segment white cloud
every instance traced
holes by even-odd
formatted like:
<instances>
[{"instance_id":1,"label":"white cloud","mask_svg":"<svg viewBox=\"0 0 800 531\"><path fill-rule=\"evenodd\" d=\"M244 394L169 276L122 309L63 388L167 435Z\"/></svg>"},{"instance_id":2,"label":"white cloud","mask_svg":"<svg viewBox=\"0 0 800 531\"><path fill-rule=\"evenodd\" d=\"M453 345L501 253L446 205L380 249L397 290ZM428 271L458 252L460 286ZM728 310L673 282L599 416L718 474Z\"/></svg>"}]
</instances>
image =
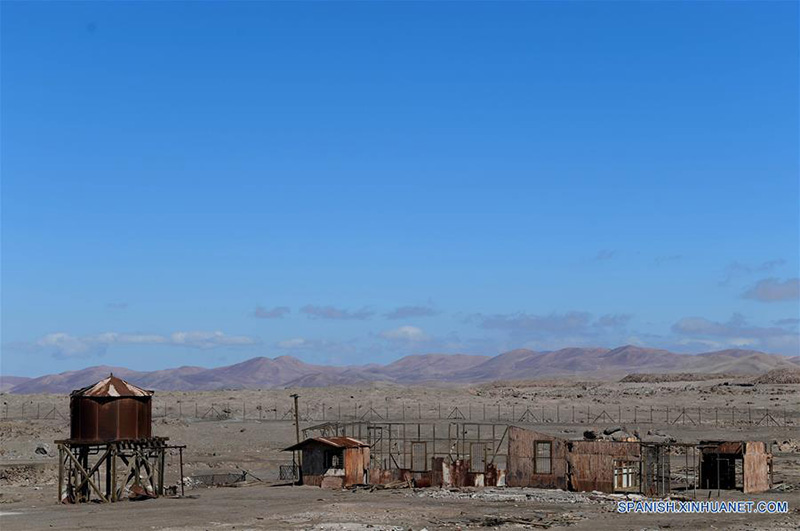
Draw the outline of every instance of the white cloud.
<instances>
[{"instance_id":1,"label":"white cloud","mask_svg":"<svg viewBox=\"0 0 800 531\"><path fill-rule=\"evenodd\" d=\"M800 299L800 278L790 278L782 281L776 278L767 278L760 281L742 294L742 297L763 302L795 301Z\"/></svg>"},{"instance_id":2,"label":"white cloud","mask_svg":"<svg viewBox=\"0 0 800 531\"><path fill-rule=\"evenodd\" d=\"M726 322L719 322L700 317L688 317L680 319L672 327L672 331L680 338L679 343L684 345L692 343L718 347L742 347L764 349L769 351L796 355L800 349L800 339L796 332L780 327L766 327L751 325L741 314L735 314Z\"/></svg>"},{"instance_id":3,"label":"white cloud","mask_svg":"<svg viewBox=\"0 0 800 531\"><path fill-rule=\"evenodd\" d=\"M113 332L106 332L94 335L76 337L66 333L60 332L48 334L28 345L20 345L24 350L45 351L59 358L83 358L104 355L111 345L159 345L180 346L199 349L210 349L226 346L246 346L258 344L259 339L248 336L230 336L218 331L178 331L167 336L154 334L128 334Z\"/></svg>"},{"instance_id":4,"label":"white cloud","mask_svg":"<svg viewBox=\"0 0 800 531\"><path fill-rule=\"evenodd\" d=\"M401 326L395 329L387 330L380 333L382 338L394 341L398 341L415 342L427 340L428 336L419 328L409 325Z\"/></svg>"},{"instance_id":5,"label":"white cloud","mask_svg":"<svg viewBox=\"0 0 800 531\"><path fill-rule=\"evenodd\" d=\"M293 339L284 340L277 343L277 347L287 349L298 348L306 347L309 343L309 341L303 338L291 338Z\"/></svg>"}]
</instances>

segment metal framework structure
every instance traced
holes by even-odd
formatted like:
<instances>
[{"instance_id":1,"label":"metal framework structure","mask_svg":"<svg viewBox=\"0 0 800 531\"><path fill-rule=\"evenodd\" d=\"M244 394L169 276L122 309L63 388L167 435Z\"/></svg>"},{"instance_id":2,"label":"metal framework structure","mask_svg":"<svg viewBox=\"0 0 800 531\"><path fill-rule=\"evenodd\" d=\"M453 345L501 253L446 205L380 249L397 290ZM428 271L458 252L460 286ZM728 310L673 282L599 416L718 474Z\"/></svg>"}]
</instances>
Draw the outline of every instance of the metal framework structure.
<instances>
[{"instance_id":1,"label":"metal framework structure","mask_svg":"<svg viewBox=\"0 0 800 531\"><path fill-rule=\"evenodd\" d=\"M91 442L76 440L63 440L55 441L58 446L59 460L58 500L63 503L78 503L91 501L95 499L104 502L117 502L125 496L132 498L158 497L164 494L165 463L167 450L178 449L180 458L180 477L183 478L183 446L167 444L168 438L152 437L141 439L125 439L106 442ZM181 490L183 495L183 485L181 480Z\"/></svg>"},{"instance_id":2,"label":"metal framework structure","mask_svg":"<svg viewBox=\"0 0 800 531\"><path fill-rule=\"evenodd\" d=\"M481 471L486 464L493 464L500 468L505 468L507 456L506 439L509 423L486 423L451 419L435 422L422 422L378 421L366 420L350 422L328 422L303 429L303 438L315 437L348 436L365 442L371 447L371 466L388 470L395 469L405 469L415 471L429 470L431 458L442 457L448 464L461 459L469 459L473 467L480 467Z\"/></svg>"}]
</instances>

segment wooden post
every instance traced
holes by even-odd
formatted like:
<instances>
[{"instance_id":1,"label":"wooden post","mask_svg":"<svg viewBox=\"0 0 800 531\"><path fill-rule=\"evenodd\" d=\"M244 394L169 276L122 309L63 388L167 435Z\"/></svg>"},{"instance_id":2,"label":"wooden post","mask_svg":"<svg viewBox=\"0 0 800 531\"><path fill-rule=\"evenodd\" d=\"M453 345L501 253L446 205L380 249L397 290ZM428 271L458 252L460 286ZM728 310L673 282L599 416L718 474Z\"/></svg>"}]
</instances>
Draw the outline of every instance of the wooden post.
<instances>
[{"instance_id":1,"label":"wooden post","mask_svg":"<svg viewBox=\"0 0 800 531\"><path fill-rule=\"evenodd\" d=\"M62 444L58 444L59 458L58 486L58 502L61 503L62 501L62 489L64 478L64 448Z\"/></svg>"},{"instance_id":2,"label":"wooden post","mask_svg":"<svg viewBox=\"0 0 800 531\"><path fill-rule=\"evenodd\" d=\"M116 472L117 452L117 447L114 443L110 457L112 470L111 475L112 488L111 497L111 501L114 502L118 500L117 491L117 476Z\"/></svg>"},{"instance_id":3,"label":"wooden post","mask_svg":"<svg viewBox=\"0 0 800 531\"><path fill-rule=\"evenodd\" d=\"M185 494L184 493L183 468L183 449L182 446L179 450L180 475L181 494L182 498Z\"/></svg>"},{"instance_id":4,"label":"wooden post","mask_svg":"<svg viewBox=\"0 0 800 531\"><path fill-rule=\"evenodd\" d=\"M105 468L106 475L105 480L105 488L106 496L110 502L111 500L111 468L112 458L110 454L110 449L106 452L105 461L106 459Z\"/></svg>"},{"instance_id":5,"label":"wooden post","mask_svg":"<svg viewBox=\"0 0 800 531\"><path fill-rule=\"evenodd\" d=\"M299 444L300 442L299 414L298 406L298 402L299 394L292 394L291 396L294 400L294 414L296 437L296 443ZM296 451L297 457L295 460L298 466L298 470L302 470L302 452ZM302 476L299 472L297 476Z\"/></svg>"},{"instance_id":6,"label":"wooden post","mask_svg":"<svg viewBox=\"0 0 800 531\"><path fill-rule=\"evenodd\" d=\"M158 476L158 495L163 497L164 491L164 479L165 457L166 452L164 448L161 448L159 458L160 458Z\"/></svg>"}]
</instances>

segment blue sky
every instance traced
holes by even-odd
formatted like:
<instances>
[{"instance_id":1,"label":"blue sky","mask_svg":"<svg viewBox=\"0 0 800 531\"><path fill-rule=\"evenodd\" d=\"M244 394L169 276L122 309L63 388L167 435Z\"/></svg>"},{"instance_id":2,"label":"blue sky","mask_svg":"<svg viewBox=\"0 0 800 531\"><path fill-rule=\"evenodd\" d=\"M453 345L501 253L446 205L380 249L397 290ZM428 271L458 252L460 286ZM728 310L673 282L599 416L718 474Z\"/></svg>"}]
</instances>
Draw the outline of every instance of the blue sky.
<instances>
[{"instance_id":1,"label":"blue sky","mask_svg":"<svg viewBox=\"0 0 800 531\"><path fill-rule=\"evenodd\" d=\"M798 3L721 3L272 3L240 2L2 3L2 81L2 373L35 375L103 363L139 369L232 363L257 355L293 355L309 362L345 364L389 361L407 354L433 352L497 353L513 348L552 349L569 346L639 344L689 352L741 347L798 355L800 204L798 181Z\"/></svg>"}]
</instances>

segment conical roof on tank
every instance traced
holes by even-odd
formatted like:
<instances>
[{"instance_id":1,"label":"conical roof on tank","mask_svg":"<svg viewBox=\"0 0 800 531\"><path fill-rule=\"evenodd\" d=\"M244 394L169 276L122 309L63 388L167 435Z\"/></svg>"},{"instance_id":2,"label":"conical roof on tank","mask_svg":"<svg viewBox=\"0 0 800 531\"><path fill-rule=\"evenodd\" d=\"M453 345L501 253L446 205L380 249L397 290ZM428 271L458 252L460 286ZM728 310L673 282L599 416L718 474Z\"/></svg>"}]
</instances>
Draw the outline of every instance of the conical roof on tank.
<instances>
[{"instance_id":1,"label":"conical roof on tank","mask_svg":"<svg viewBox=\"0 0 800 531\"><path fill-rule=\"evenodd\" d=\"M112 374L92 385L73 391L70 396L73 397L145 397L153 395L153 391L143 389L117 377Z\"/></svg>"}]
</instances>

